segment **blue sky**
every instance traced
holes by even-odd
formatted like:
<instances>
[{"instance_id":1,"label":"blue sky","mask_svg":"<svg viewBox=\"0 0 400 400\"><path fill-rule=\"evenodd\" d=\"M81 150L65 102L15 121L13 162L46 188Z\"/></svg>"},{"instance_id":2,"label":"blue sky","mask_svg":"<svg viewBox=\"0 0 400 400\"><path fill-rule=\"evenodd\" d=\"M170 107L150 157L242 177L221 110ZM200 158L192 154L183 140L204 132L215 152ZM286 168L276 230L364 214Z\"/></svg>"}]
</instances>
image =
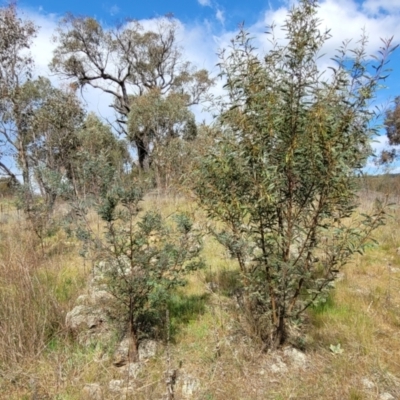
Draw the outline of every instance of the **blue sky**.
<instances>
[{"instance_id":1,"label":"blue sky","mask_svg":"<svg viewBox=\"0 0 400 400\"><path fill-rule=\"evenodd\" d=\"M247 2L238 0L219 0L218 2L211 0L166 0L162 1L156 0L136 0L124 1L120 0L92 1L81 1L75 0L63 2L47 0L27 0L18 2L21 7L48 14L54 13L60 15L66 12L71 12L75 14L94 16L110 24L126 17L138 19L145 19L157 17L170 13L174 14L175 17L184 23L201 23L205 20L212 21L218 21L230 28L237 26L237 24L244 21L250 25L257 21L266 9L272 7L277 8L285 3L280 1L252 0Z\"/></svg>"},{"instance_id":2,"label":"blue sky","mask_svg":"<svg viewBox=\"0 0 400 400\"><path fill-rule=\"evenodd\" d=\"M51 59L54 45L51 40L58 21L66 12L96 17L107 28L130 17L151 25L151 19L161 17L167 13L172 13L179 23L179 42L183 48L185 57L199 67L208 69L214 74L219 73L216 64L218 60L216 54L219 48L226 47L241 22L251 31L261 52L269 50L264 32L266 25L275 22L278 26L283 23L289 7L296 0L165 0L161 1L155 0L71 0L67 1L41 0L19 0L18 6L26 17L35 21L41 28L32 48L32 52L36 62L37 74L49 75L47 66ZM376 52L381 43L380 38L394 36L397 44L400 40L400 0L321 0L319 11L322 28L331 28L332 38L327 43L324 49L326 56L320 63L321 68L326 68L330 63L329 59L345 39L353 38L353 43L359 38L363 27L369 35L370 41L367 51L371 53ZM381 104L400 94L400 48L392 58L389 67L394 70L386 83L388 89L379 93L377 104ZM104 117L109 118L111 112L109 107L110 99L100 93L88 90L84 97L88 108L95 111ZM383 135L375 146L378 151L385 146L385 138ZM195 111L198 119L204 118L199 106ZM216 94L221 93L221 83L214 90ZM57 83L57 77L52 77L53 82Z\"/></svg>"}]
</instances>

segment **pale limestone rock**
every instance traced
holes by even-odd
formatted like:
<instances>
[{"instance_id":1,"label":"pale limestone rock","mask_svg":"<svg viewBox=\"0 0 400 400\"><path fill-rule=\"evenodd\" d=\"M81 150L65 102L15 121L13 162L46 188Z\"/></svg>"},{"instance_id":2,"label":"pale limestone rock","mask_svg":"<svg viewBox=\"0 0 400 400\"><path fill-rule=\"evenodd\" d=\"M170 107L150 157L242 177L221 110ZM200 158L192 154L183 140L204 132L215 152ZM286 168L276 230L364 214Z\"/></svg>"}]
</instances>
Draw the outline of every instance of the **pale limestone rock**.
<instances>
[{"instance_id":1,"label":"pale limestone rock","mask_svg":"<svg viewBox=\"0 0 400 400\"><path fill-rule=\"evenodd\" d=\"M113 364L116 366L120 367L126 365L129 361L129 355L130 339L128 338L124 338L118 345L118 346L115 351L113 357Z\"/></svg>"},{"instance_id":2,"label":"pale limestone rock","mask_svg":"<svg viewBox=\"0 0 400 400\"><path fill-rule=\"evenodd\" d=\"M190 399L194 397L196 393L200 388L200 383L198 379L190 375L186 374L185 374L180 377L180 379L182 396L186 399Z\"/></svg>"},{"instance_id":3,"label":"pale limestone rock","mask_svg":"<svg viewBox=\"0 0 400 400\"><path fill-rule=\"evenodd\" d=\"M133 387L131 382L126 382L128 381L115 379L109 382L109 392L110 392L114 395L118 395L118 399L121 400L131 399L134 392L134 387Z\"/></svg>"},{"instance_id":4,"label":"pale limestone rock","mask_svg":"<svg viewBox=\"0 0 400 400\"><path fill-rule=\"evenodd\" d=\"M109 382L109 391L114 393L116 392L120 392L124 386L125 382L124 380L120 379L114 379Z\"/></svg>"},{"instance_id":5,"label":"pale limestone rock","mask_svg":"<svg viewBox=\"0 0 400 400\"><path fill-rule=\"evenodd\" d=\"M118 370L123 378L126 379L133 380L137 379L137 378L143 367L143 364L139 362L135 363L130 363L118 369Z\"/></svg>"},{"instance_id":6,"label":"pale limestone rock","mask_svg":"<svg viewBox=\"0 0 400 400\"><path fill-rule=\"evenodd\" d=\"M117 366L123 366L127 364L129 360L129 352L130 338L124 338L119 344L117 348L114 353L114 359L113 363ZM152 340L146 340L142 340L139 344L138 351L138 356L140 361L144 361L155 356L156 354L158 345L156 341Z\"/></svg>"},{"instance_id":7,"label":"pale limestone rock","mask_svg":"<svg viewBox=\"0 0 400 400\"><path fill-rule=\"evenodd\" d=\"M369 389L370 390L374 389L375 385L374 382L373 382L369 379L364 377L361 381L362 384L365 389Z\"/></svg>"},{"instance_id":8,"label":"pale limestone rock","mask_svg":"<svg viewBox=\"0 0 400 400\"><path fill-rule=\"evenodd\" d=\"M142 340L139 345L138 351L139 355L139 360L142 361L151 358L155 357L157 352L158 344L155 340L149 340L145 339L147 340Z\"/></svg>"},{"instance_id":9,"label":"pale limestone rock","mask_svg":"<svg viewBox=\"0 0 400 400\"><path fill-rule=\"evenodd\" d=\"M394 396L387 392L386 392L382 394L381 394L379 398L379 400L395 400L395 397Z\"/></svg>"},{"instance_id":10,"label":"pale limestone rock","mask_svg":"<svg viewBox=\"0 0 400 400\"><path fill-rule=\"evenodd\" d=\"M95 309L91 307L82 305L78 305L71 311L67 313L66 318L66 324L69 329L73 331L76 331L84 329L93 329L102 325L107 319L107 315L101 310Z\"/></svg>"},{"instance_id":11,"label":"pale limestone rock","mask_svg":"<svg viewBox=\"0 0 400 400\"><path fill-rule=\"evenodd\" d=\"M103 400L103 395L101 387L98 383L94 383L90 384L86 384L83 389L83 393L85 397L89 400Z\"/></svg>"},{"instance_id":12,"label":"pale limestone rock","mask_svg":"<svg viewBox=\"0 0 400 400\"><path fill-rule=\"evenodd\" d=\"M76 300L75 303L78 305L87 305L89 301L89 295L85 294L82 294L84 295L80 295Z\"/></svg>"},{"instance_id":13,"label":"pale limestone rock","mask_svg":"<svg viewBox=\"0 0 400 400\"><path fill-rule=\"evenodd\" d=\"M271 372L276 374L281 373L286 373L288 370L288 368L286 364L285 364L280 356L277 356L272 364L269 365L269 368Z\"/></svg>"},{"instance_id":14,"label":"pale limestone rock","mask_svg":"<svg viewBox=\"0 0 400 400\"><path fill-rule=\"evenodd\" d=\"M303 369L307 367L307 359L306 355L302 352L294 348L289 347L284 350L284 355L290 360L290 364L297 368Z\"/></svg>"}]
</instances>

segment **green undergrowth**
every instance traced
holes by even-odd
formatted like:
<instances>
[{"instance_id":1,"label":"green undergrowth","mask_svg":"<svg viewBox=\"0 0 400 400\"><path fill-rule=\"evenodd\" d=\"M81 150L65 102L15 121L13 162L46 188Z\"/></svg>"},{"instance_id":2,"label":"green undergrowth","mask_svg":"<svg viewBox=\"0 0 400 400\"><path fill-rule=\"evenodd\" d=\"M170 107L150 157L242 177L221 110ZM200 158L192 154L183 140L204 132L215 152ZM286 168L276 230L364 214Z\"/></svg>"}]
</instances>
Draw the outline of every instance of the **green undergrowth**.
<instances>
[{"instance_id":1,"label":"green undergrowth","mask_svg":"<svg viewBox=\"0 0 400 400\"><path fill-rule=\"evenodd\" d=\"M224 252L220 244L205 230L203 256L207 267L188 276L188 284L173 293L168 300L170 342L166 340L168 332L164 314L159 352L156 357L146 363L138 378L137 390L131 399L144 400L161 397L165 391L165 373L168 363L181 374L188 374L200 381L200 388L194 398L219 400L309 399L376 399L360 383L363 376L377 383L380 391L387 391L396 397L400 392L396 379L400 360L400 345L398 331L400 324L400 273L395 272L400 264L400 256L397 251L400 241L396 234L398 217L394 216L377 233L378 244L369 247L363 257L357 256L343 269L341 279L326 299L308 310L302 325L296 327L297 338L289 343L302 349L310 362L306 370L291 370L286 374L270 374L267 366L275 362L271 353L265 353L247 330L238 303L241 287L237 262ZM112 379L121 379L117 368L112 365L112 356L121 335L116 334L114 339L106 344L94 341L86 346L79 345L65 328L65 315L75 304L76 297L85 292L91 265L79 256L79 249L58 233L47 240L44 256L37 241L28 236L28 230L14 230L10 221L0 229L7 234L7 240L1 243L1 258L9 263L1 272L6 274L0 282L2 293L16 301L1 304L3 314L7 304L20 308L17 295L34 282L32 297L26 297L30 292L26 289L21 300L27 308L25 315L34 316L24 324L15 324L15 329L39 332L35 325L43 327L44 320L49 323L39 353L28 340L33 334L21 336L21 340L26 340L32 351L17 363L3 362L10 359L10 348L3 348L5 358L1 364L0 385L7 397L0 393L0 399L20 400L25 398L75 400L86 399L81 389L88 383L98 383L106 389ZM199 226L204 216L194 210L194 206L179 199L169 204L164 198L166 213L172 213L174 209L191 210ZM42 305L55 304L58 315L32 312ZM105 391L104 400L115 399ZM21 280L21 270L27 273ZM34 322L37 316L43 320Z\"/></svg>"},{"instance_id":2,"label":"green undergrowth","mask_svg":"<svg viewBox=\"0 0 400 400\"><path fill-rule=\"evenodd\" d=\"M177 333L181 330L183 325L187 324L204 314L208 298L208 294L196 295L197 294L187 295L182 291L178 291L168 298L167 309L169 310L170 324L170 331L171 339L175 341Z\"/></svg>"}]
</instances>

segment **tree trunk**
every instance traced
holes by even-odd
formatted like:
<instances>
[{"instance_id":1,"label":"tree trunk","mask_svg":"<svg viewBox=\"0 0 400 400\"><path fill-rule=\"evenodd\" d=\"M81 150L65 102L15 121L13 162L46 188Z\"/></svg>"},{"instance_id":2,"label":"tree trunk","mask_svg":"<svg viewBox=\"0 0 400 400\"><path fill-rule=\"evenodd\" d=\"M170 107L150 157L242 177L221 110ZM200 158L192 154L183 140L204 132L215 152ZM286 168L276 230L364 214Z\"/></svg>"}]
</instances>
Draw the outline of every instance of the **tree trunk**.
<instances>
[{"instance_id":1,"label":"tree trunk","mask_svg":"<svg viewBox=\"0 0 400 400\"><path fill-rule=\"evenodd\" d=\"M148 171L150 166L149 161L149 147L146 140L142 138L137 138L136 137L135 142L137 149L138 154L139 166L142 171Z\"/></svg>"},{"instance_id":2,"label":"tree trunk","mask_svg":"<svg viewBox=\"0 0 400 400\"><path fill-rule=\"evenodd\" d=\"M138 356L138 344L139 346L137 334L134 321L133 308L132 300L130 304L129 321L129 343L128 358L130 362L137 362L139 357Z\"/></svg>"},{"instance_id":3,"label":"tree trunk","mask_svg":"<svg viewBox=\"0 0 400 400\"><path fill-rule=\"evenodd\" d=\"M26 213L30 212L32 204L32 193L30 181L29 165L28 164L25 152L22 150L19 155L22 171L23 185L23 199L24 205L23 203L24 210Z\"/></svg>"},{"instance_id":4,"label":"tree trunk","mask_svg":"<svg viewBox=\"0 0 400 400\"><path fill-rule=\"evenodd\" d=\"M279 317L279 322L277 327L276 328L274 342L274 347L276 348L280 347L284 345L287 339L286 321L283 315L283 312Z\"/></svg>"}]
</instances>

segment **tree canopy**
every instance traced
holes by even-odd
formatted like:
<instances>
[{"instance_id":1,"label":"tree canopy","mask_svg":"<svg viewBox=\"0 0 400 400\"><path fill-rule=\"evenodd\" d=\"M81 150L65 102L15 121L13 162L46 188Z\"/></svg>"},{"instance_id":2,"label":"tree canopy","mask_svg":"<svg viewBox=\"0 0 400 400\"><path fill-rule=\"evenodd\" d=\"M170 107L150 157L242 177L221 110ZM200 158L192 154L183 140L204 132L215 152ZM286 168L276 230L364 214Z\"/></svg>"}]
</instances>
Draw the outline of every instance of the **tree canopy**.
<instances>
[{"instance_id":1,"label":"tree canopy","mask_svg":"<svg viewBox=\"0 0 400 400\"><path fill-rule=\"evenodd\" d=\"M156 101L170 95L169 100L178 100L177 105L186 107L198 103L213 83L206 70L198 70L189 62L184 59L177 42L178 26L172 18L166 18L155 21L154 29L146 30L138 21L128 21L120 27L105 30L96 19L69 15L61 21L57 35L57 46L52 63L53 71L72 80L81 87L89 85L113 96L112 106L117 113L117 121L122 132L128 133L126 122L131 109L138 105L142 96L147 94L147 102L154 99ZM128 137L136 145L140 168L147 168L149 155L151 150L149 135L154 133L153 126L132 129Z\"/></svg>"},{"instance_id":2,"label":"tree canopy","mask_svg":"<svg viewBox=\"0 0 400 400\"><path fill-rule=\"evenodd\" d=\"M37 28L31 21L19 19L15 4L11 3L10 5L0 8L0 122L0 143L15 156L18 164L22 171L23 183L30 186L29 166L26 147L27 143L27 121L26 117L29 112L29 104L24 103L21 98L21 86L32 77L33 61L28 50L37 32ZM17 184L18 180L13 171L4 163L0 159L0 168L5 173Z\"/></svg>"},{"instance_id":3,"label":"tree canopy","mask_svg":"<svg viewBox=\"0 0 400 400\"><path fill-rule=\"evenodd\" d=\"M318 64L320 50L331 34L320 31L316 0L302 0L298 6L292 8L283 27L286 34L286 44L275 41L274 29L270 29L272 50L262 56L253 46L250 35L243 28L233 41L230 49L221 53L221 73L226 80L225 95L215 104L219 111L216 127L219 131L214 147L203 159L194 186L200 204L219 225L211 231L238 262L241 274L243 307L253 333L271 348L286 343L289 326L299 320L304 310L323 299L341 268L355 252L362 252L372 230L382 223L385 213L379 208L371 215L356 217L358 182L357 178L371 153L369 143L378 130L373 124L375 113L368 107L385 74L386 58L394 49L389 38L380 50L381 59L375 59L375 75L369 73L370 60L365 53L366 37L362 38L358 48L347 49L345 45L339 49L330 75L325 78Z\"/></svg>"}]
</instances>

